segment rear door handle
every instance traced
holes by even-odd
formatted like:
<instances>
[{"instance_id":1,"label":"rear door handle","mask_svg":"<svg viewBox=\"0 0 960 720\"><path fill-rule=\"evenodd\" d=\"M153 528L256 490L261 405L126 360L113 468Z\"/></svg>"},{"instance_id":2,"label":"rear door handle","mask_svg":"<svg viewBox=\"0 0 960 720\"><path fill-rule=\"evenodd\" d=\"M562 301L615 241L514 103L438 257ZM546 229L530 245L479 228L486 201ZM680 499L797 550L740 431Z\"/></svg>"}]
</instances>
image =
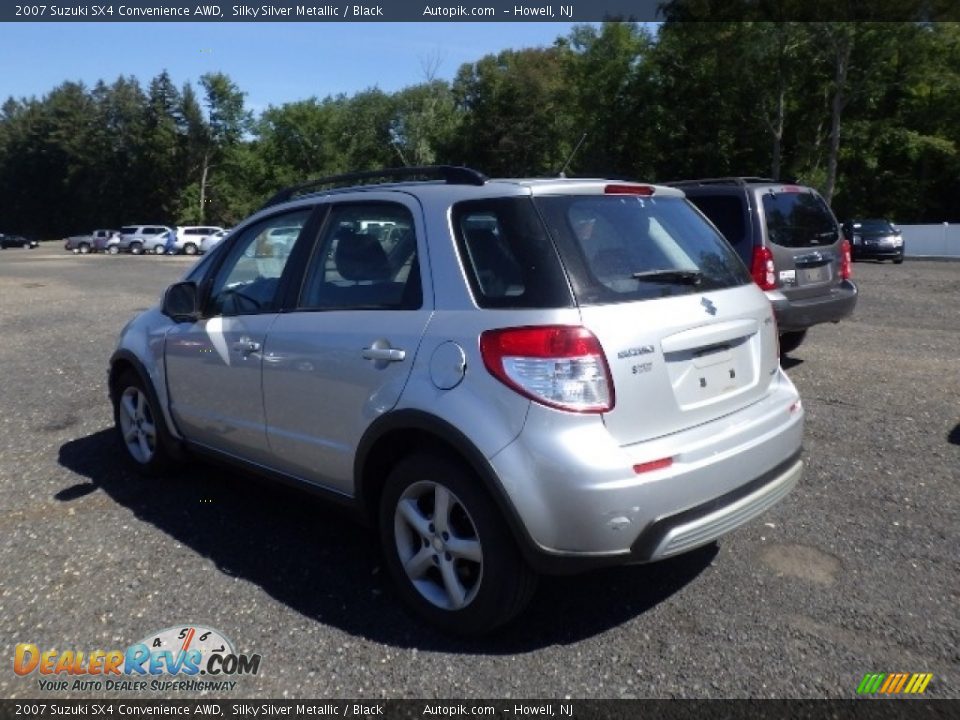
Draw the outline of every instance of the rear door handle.
<instances>
[{"instance_id":1,"label":"rear door handle","mask_svg":"<svg viewBox=\"0 0 960 720\"><path fill-rule=\"evenodd\" d=\"M381 348L372 347L363 349L361 354L364 359L377 361L398 362L405 360L405 350L396 348Z\"/></svg>"},{"instance_id":2,"label":"rear door handle","mask_svg":"<svg viewBox=\"0 0 960 720\"><path fill-rule=\"evenodd\" d=\"M249 355L255 352L259 352L261 349L261 344L257 342L248 340L241 340L233 344L233 349L245 356Z\"/></svg>"}]
</instances>

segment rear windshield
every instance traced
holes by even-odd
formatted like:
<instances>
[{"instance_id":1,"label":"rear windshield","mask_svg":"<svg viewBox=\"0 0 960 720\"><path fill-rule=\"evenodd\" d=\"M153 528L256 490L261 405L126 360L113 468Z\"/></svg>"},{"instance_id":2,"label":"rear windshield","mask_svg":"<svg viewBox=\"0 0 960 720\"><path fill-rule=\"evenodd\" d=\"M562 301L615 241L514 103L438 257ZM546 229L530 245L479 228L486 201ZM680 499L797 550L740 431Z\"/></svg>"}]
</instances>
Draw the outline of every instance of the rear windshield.
<instances>
[{"instance_id":1,"label":"rear windshield","mask_svg":"<svg viewBox=\"0 0 960 720\"><path fill-rule=\"evenodd\" d=\"M578 302L582 304L601 304L642 300L729 288L752 282L745 267L728 243L682 197L668 196L662 197L578 195L537 197L535 202L559 248Z\"/></svg>"},{"instance_id":2,"label":"rear windshield","mask_svg":"<svg viewBox=\"0 0 960 720\"><path fill-rule=\"evenodd\" d=\"M820 196L810 192L794 192L778 193L772 191L763 193L762 200L769 241L784 247L803 247L834 244L838 239L838 228L836 220L824 201Z\"/></svg>"}]
</instances>

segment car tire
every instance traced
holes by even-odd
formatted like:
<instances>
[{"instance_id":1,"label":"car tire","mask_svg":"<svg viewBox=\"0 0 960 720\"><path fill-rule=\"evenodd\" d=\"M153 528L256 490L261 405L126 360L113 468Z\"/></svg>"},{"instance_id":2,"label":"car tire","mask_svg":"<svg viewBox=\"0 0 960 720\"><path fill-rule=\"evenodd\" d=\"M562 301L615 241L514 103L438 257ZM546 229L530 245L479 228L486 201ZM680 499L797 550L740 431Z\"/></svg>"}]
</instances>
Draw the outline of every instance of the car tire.
<instances>
[{"instance_id":1,"label":"car tire","mask_svg":"<svg viewBox=\"0 0 960 720\"><path fill-rule=\"evenodd\" d=\"M153 254L157 255L161 255L165 254L166 250L166 249L164 245L156 245L153 250Z\"/></svg>"},{"instance_id":2,"label":"car tire","mask_svg":"<svg viewBox=\"0 0 960 720\"><path fill-rule=\"evenodd\" d=\"M902 264L904 260L904 258L902 257L898 257L893 260L894 264Z\"/></svg>"},{"instance_id":3,"label":"car tire","mask_svg":"<svg viewBox=\"0 0 960 720\"><path fill-rule=\"evenodd\" d=\"M439 454L418 453L406 457L397 464L387 479L380 502L379 527L387 567L404 602L432 625L454 634L473 635L487 632L509 621L524 609L535 590L537 577L524 562L498 509L474 475L455 459ZM445 508L437 515L438 503Z\"/></svg>"},{"instance_id":4,"label":"car tire","mask_svg":"<svg viewBox=\"0 0 960 720\"><path fill-rule=\"evenodd\" d=\"M184 245L183 250L184 254L193 256L198 254L198 247L193 243L188 243Z\"/></svg>"},{"instance_id":5,"label":"car tire","mask_svg":"<svg viewBox=\"0 0 960 720\"><path fill-rule=\"evenodd\" d=\"M25 242L22 244L22 248L25 249L30 249L31 247L30 243L29 242Z\"/></svg>"},{"instance_id":6,"label":"car tire","mask_svg":"<svg viewBox=\"0 0 960 720\"><path fill-rule=\"evenodd\" d=\"M116 255L119 254L119 246L117 245L110 245L107 249L107 253L112 255Z\"/></svg>"},{"instance_id":7,"label":"car tire","mask_svg":"<svg viewBox=\"0 0 960 720\"><path fill-rule=\"evenodd\" d=\"M152 398L154 397L136 371L131 369L122 372L113 389L114 413L115 426L120 440L126 451L126 456L142 474L150 476L157 474L172 464L173 456L170 450L174 442L167 430L162 413Z\"/></svg>"},{"instance_id":8,"label":"car tire","mask_svg":"<svg viewBox=\"0 0 960 720\"><path fill-rule=\"evenodd\" d=\"M138 242L130 243L129 250L130 254L138 255L142 254L143 250L142 244Z\"/></svg>"},{"instance_id":9,"label":"car tire","mask_svg":"<svg viewBox=\"0 0 960 720\"><path fill-rule=\"evenodd\" d=\"M805 338L807 330L781 333L779 337L780 352L781 356L792 352L798 348Z\"/></svg>"},{"instance_id":10,"label":"car tire","mask_svg":"<svg viewBox=\"0 0 960 720\"><path fill-rule=\"evenodd\" d=\"M78 249L80 254L90 254L90 245L87 243L81 243Z\"/></svg>"}]
</instances>

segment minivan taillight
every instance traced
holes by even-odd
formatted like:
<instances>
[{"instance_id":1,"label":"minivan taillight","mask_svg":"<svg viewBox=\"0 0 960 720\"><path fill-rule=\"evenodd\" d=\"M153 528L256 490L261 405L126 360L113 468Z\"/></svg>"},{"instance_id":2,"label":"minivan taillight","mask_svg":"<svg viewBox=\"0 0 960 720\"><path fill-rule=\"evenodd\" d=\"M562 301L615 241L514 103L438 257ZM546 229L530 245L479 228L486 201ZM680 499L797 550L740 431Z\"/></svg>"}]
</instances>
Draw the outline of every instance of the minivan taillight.
<instances>
[{"instance_id":1,"label":"minivan taillight","mask_svg":"<svg viewBox=\"0 0 960 720\"><path fill-rule=\"evenodd\" d=\"M583 413L600 413L612 410L614 403L613 386L607 362L599 341L588 329L580 326L563 326L553 325L508 328L485 331L480 336L480 350L485 366L492 375L512 389L535 401L554 408Z\"/></svg>"},{"instance_id":2,"label":"minivan taillight","mask_svg":"<svg viewBox=\"0 0 960 720\"><path fill-rule=\"evenodd\" d=\"M751 268L751 274L756 284L763 290L772 290L776 289L776 279L775 268L772 253L768 247L754 247Z\"/></svg>"},{"instance_id":3,"label":"minivan taillight","mask_svg":"<svg viewBox=\"0 0 960 720\"><path fill-rule=\"evenodd\" d=\"M851 246L849 240L843 239L840 245L840 267L839 272L841 280L850 280L852 277L852 267Z\"/></svg>"}]
</instances>

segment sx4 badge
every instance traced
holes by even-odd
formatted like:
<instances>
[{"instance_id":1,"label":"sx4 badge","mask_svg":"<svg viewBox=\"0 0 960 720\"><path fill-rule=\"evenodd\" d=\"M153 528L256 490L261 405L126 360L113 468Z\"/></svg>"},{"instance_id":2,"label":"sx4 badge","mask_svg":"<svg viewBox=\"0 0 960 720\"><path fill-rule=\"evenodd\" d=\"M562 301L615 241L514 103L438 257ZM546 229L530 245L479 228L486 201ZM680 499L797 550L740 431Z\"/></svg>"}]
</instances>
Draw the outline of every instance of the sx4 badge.
<instances>
[{"instance_id":1,"label":"sx4 badge","mask_svg":"<svg viewBox=\"0 0 960 720\"><path fill-rule=\"evenodd\" d=\"M184 624L153 633L123 650L42 650L34 643L20 643L15 646L13 668L16 675L23 677L38 674L38 688L43 691L110 691L114 692L232 690L237 685L236 676L257 675L260 668L261 654L238 654L230 640L217 630L197 624Z\"/></svg>"}]
</instances>

